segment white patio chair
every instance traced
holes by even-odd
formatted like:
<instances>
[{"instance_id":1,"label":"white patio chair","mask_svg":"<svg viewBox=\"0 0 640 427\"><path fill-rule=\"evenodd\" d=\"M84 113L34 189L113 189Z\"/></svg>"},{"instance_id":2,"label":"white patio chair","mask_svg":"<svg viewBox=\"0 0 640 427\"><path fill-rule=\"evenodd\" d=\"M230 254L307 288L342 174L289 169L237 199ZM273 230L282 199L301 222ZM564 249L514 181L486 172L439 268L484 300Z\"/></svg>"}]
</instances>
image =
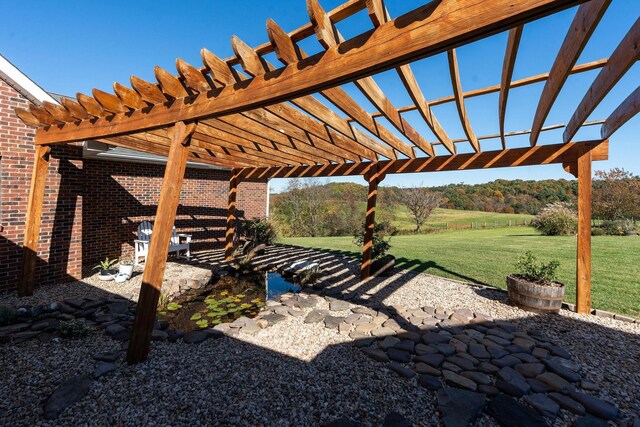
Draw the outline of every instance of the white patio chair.
<instances>
[{"instance_id":1,"label":"white patio chair","mask_svg":"<svg viewBox=\"0 0 640 427\"><path fill-rule=\"evenodd\" d=\"M140 260L142 257L145 261L149 250L149 245L153 229L153 223L149 221L143 221L138 227L137 234L139 238L134 240L135 252L134 265L140 265ZM175 225L172 230L172 234L168 253L175 252L178 257L180 257L180 251L185 251L185 255L187 259L191 259L190 248L190 244L192 236L189 234L176 233Z\"/></svg>"}]
</instances>

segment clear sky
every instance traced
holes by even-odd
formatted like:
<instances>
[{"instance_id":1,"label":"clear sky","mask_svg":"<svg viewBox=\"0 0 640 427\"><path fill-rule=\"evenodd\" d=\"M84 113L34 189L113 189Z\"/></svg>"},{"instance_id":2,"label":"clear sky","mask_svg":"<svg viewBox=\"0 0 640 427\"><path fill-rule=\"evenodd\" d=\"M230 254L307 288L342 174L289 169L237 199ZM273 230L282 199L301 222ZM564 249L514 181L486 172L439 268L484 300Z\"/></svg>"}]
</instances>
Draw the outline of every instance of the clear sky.
<instances>
[{"instance_id":1,"label":"clear sky","mask_svg":"<svg viewBox=\"0 0 640 427\"><path fill-rule=\"evenodd\" d=\"M223 58L232 55L230 37L235 34L252 47L267 41L265 26L267 18L272 18L288 32L309 21L304 0L246 0L231 2L218 0L181 2L157 1L62 1L3 1L4 24L0 27L0 52L47 91L74 96L77 91L90 94L93 86L110 92L114 81L128 84L131 74L152 81L155 64L175 73L175 59L179 57L196 66L200 66L199 51L204 46ZM515 67L514 80L548 71L557 53L575 12L573 8L540 21L526 25ZM499 34L457 49L463 90L467 91L499 83L507 34ZM500 178L517 179L572 178L558 165L535 167L390 176L385 181L386 185L412 186L421 184L428 186L459 182L478 183ZM640 15L640 0L614 0L578 62L582 63L607 57ZM640 176L640 115L626 124L611 140L610 161L595 164L596 170L620 166ZM427 99L434 99L453 94L445 55L438 55L415 63L412 67ZM529 130L543 84L511 90L506 121L506 131ZM570 77L549 116L545 125L567 122L598 71L592 71ZM497 94L467 99L466 104L472 126L477 136L498 132ZM604 119L640 83L640 66L636 64L594 112L589 120ZM411 101L395 72L389 71L375 77L396 107L410 105ZM452 138L465 136L453 103L433 107L435 115ZM347 39L372 27L364 11L337 25ZM387 6L394 17L412 9L425 1L409 0L387 0ZM404 117L431 142L435 139L418 114L413 112ZM581 130L575 140L598 138L600 129L598 125ZM543 132L540 143L561 143L561 130ZM344 88L372 113L375 109L351 84ZM321 49L314 37L302 42L302 47L311 54ZM528 145L528 136L508 138L509 148ZM482 142L483 150L497 149L500 143L497 139ZM320 0L325 9L329 10L340 4L341 0ZM272 189L278 191L286 186L285 180L272 180ZM469 144L458 144L459 152L470 152ZM267 59L276 64L276 59L272 53ZM382 118L381 123L392 129L388 122ZM362 178L345 178L362 183Z\"/></svg>"}]
</instances>

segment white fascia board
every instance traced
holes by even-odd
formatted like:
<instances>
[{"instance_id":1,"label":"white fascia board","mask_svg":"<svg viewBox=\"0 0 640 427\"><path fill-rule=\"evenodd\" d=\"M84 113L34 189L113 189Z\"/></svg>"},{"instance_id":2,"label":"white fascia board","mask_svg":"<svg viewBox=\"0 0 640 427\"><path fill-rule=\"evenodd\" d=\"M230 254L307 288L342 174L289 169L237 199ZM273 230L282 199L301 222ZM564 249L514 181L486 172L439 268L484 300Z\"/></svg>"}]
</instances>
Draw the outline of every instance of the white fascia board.
<instances>
[{"instance_id":1,"label":"white fascia board","mask_svg":"<svg viewBox=\"0 0 640 427\"><path fill-rule=\"evenodd\" d=\"M31 101L38 105L42 104L43 101L47 101L55 104L59 104L55 99L22 72L4 57L0 54L0 77L20 93Z\"/></svg>"}]
</instances>

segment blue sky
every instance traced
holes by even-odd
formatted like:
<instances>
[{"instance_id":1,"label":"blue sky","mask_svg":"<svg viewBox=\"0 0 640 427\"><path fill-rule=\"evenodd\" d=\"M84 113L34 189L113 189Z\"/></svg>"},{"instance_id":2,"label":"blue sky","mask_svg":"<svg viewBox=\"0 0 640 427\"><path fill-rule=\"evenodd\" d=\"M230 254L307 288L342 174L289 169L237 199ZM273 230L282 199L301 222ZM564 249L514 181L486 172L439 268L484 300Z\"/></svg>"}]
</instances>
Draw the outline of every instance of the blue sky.
<instances>
[{"instance_id":1,"label":"blue sky","mask_svg":"<svg viewBox=\"0 0 640 427\"><path fill-rule=\"evenodd\" d=\"M234 2L211 1L189 1L188 7L182 7L181 3L164 1L57 2L41 1L5 2L2 13L13 18L4 20L0 32L0 53L48 91L70 95L80 92L90 93L93 86L110 92L114 81L128 84L130 74L152 81L155 64L175 73L175 59L179 57L196 66L200 66L199 51L203 46L222 57L231 56L230 36L236 35L253 47L267 41L265 26L266 18L272 18L288 32L308 21L304 0L246 0ZM514 74L516 79L548 71L561 44L576 9L574 8L525 26ZM499 34L457 49L463 90L467 91L499 83L507 34ZM389 176L383 184L400 186L423 185L428 186L459 182L478 183L500 178L517 179L572 178L558 165L534 167ZM614 0L578 62L582 63L608 57L640 14L640 0ZM640 176L640 115L630 121L611 139L610 160L593 165L597 170L620 166ZM412 67L427 99L434 99L453 94L445 54L415 62ZM511 90L506 121L506 131L529 130L543 84ZM545 125L566 123L596 75L597 70L570 77L549 116ZM477 135L492 134L498 131L497 94L467 99L466 105L472 126ZM640 83L640 66L636 64L595 111L589 120L604 119ZM396 73L389 71L375 77L397 108L411 103ZM452 138L464 137L454 103L434 107L434 113ZM338 24L339 30L348 38L372 27L364 11ZM391 16L397 16L423 3L415 0L386 0ZM416 112L405 114L406 119L430 141L436 140ZM540 144L561 142L562 130L543 132ZM599 136L599 126L582 129L575 140L593 139ZM370 112L375 110L351 84L344 88ZM307 52L314 53L321 49L314 37L300 43ZM509 148L528 145L528 136L508 138ZM499 140L487 140L482 143L483 151L499 148ZM341 0L320 0L325 9L329 10L338 5ZM273 180L272 189L277 191L287 185L285 180ZM459 152L470 152L469 144L459 144ZM272 53L267 59L276 64L276 59ZM360 177L342 179L364 182ZM383 118L380 123L392 128Z\"/></svg>"}]
</instances>

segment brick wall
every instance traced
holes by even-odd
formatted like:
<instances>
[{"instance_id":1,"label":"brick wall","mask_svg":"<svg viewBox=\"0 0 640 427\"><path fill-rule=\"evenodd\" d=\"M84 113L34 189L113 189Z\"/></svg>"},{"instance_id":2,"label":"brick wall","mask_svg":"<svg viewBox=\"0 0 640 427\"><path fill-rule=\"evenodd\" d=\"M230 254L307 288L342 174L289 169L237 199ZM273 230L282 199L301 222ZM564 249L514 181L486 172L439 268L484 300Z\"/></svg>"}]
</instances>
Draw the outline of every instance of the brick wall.
<instances>
[{"instance_id":1,"label":"brick wall","mask_svg":"<svg viewBox=\"0 0 640 427\"><path fill-rule=\"evenodd\" d=\"M48 171L36 276L37 284L71 281L81 276L83 265L89 265L107 256L112 258L131 253L138 223L145 219L153 220L165 166L87 159L82 159L82 147L78 145L60 145L52 150ZM0 290L15 289L19 279L23 233L34 153L33 144L34 131L22 123L13 113L14 106L27 107L28 101L0 78L0 200ZM194 251L221 246L224 239L224 232L229 172L190 168L186 172L176 223L177 231L193 233ZM239 187L238 208L246 218L264 217L266 213L266 181L242 182Z\"/></svg>"}]
</instances>

